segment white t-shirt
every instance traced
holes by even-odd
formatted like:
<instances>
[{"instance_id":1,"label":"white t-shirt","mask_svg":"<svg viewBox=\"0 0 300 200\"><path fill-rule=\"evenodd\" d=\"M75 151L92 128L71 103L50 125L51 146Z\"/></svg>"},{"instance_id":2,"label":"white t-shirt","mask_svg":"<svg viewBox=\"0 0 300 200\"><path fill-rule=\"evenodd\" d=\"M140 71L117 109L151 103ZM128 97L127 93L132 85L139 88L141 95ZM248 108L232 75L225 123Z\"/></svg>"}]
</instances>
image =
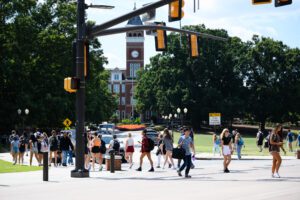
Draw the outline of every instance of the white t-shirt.
<instances>
[{"instance_id":1,"label":"white t-shirt","mask_svg":"<svg viewBox=\"0 0 300 200\"><path fill-rule=\"evenodd\" d=\"M127 141L127 145L129 146L133 146L134 145L134 141L133 138L128 138Z\"/></svg>"}]
</instances>

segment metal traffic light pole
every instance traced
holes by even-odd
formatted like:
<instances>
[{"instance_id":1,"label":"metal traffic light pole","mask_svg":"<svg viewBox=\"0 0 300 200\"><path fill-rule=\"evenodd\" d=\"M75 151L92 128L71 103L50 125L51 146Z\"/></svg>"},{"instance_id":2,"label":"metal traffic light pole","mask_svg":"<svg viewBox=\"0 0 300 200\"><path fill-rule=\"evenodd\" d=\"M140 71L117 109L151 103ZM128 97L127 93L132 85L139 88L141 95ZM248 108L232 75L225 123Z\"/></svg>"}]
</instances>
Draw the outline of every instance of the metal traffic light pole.
<instances>
[{"instance_id":1,"label":"metal traffic light pole","mask_svg":"<svg viewBox=\"0 0 300 200\"><path fill-rule=\"evenodd\" d=\"M89 177L89 171L85 169L84 158L84 150L85 146L84 141L84 133L85 111L85 88L84 65L84 51L85 29L85 0L77 0L77 35L76 42L77 46L76 51L76 77L80 80L78 88L76 94L76 147L75 151L76 155L75 169L71 171L71 177L79 177L77 178Z\"/></svg>"}]
</instances>

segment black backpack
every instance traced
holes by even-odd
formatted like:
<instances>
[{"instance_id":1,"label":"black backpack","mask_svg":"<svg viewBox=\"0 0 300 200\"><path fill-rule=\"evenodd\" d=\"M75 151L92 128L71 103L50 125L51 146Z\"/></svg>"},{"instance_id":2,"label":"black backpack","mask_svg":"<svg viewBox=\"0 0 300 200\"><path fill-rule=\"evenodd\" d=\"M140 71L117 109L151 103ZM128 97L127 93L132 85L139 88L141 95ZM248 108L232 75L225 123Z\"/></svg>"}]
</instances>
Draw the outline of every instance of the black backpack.
<instances>
[{"instance_id":1,"label":"black backpack","mask_svg":"<svg viewBox=\"0 0 300 200\"><path fill-rule=\"evenodd\" d=\"M120 149L120 144L118 140L114 140L113 147L114 150L118 152Z\"/></svg>"},{"instance_id":2,"label":"black backpack","mask_svg":"<svg viewBox=\"0 0 300 200\"><path fill-rule=\"evenodd\" d=\"M149 138L147 138L148 140L148 150L151 151L153 150L155 145L153 140Z\"/></svg>"}]
</instances>

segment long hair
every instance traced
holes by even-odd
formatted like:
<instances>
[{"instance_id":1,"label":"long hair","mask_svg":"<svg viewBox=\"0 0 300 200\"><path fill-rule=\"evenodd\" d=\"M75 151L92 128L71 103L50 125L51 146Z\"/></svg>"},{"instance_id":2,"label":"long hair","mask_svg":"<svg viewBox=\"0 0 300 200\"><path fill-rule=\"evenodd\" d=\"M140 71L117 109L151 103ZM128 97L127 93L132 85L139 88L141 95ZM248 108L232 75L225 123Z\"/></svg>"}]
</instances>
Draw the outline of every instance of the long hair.
<instances>
[{"instance_id":1,"label":"long hair","mask_svg":"<svg viewBox=\"0 0 300 200\"><path fill-rule=\"evenodd\" d=\"M276 134L277 134L281 137L279 138L283 138L283 134L282 125L281 124L277 124L275 128L273 129L273 133Z\"/></svg>"},{"instance_id":2,"label":"long hair","mask_svg":"<svg viewBox=\"0 0 300 200\"><path fill-rule=\"evenodd\" d=\"M171 139L172 141L172 138L168 129L164 129L164 138Z\"/></svg>"},{"instance_id":3,"label":"long hair","mask_svg":"<svg viewBox=\"0 0 300 200\"><path fill-rule=\"evenodd\" d=\"M225 132L230 131L226 128L224 128L220 136L220 137L222 140L225 134Z\"/></svg>"}]
</instances>

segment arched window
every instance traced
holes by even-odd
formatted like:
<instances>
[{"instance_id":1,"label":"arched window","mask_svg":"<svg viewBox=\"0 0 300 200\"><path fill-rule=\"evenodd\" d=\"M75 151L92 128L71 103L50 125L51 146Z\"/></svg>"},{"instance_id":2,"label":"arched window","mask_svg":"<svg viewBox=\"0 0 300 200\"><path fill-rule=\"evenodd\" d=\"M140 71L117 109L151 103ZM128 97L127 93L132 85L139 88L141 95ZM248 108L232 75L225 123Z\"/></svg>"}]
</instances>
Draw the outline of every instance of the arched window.
<instances>
[{"instance_id":1,"label":"arched window","mask_svg":"<svg viewBox=\"0 0 300 200\"><path fill-rule=\"evenodd\" d=\"M132 34L130 33L127 35L130 37L132 37Z\"/></svg>"}]
</instances>

